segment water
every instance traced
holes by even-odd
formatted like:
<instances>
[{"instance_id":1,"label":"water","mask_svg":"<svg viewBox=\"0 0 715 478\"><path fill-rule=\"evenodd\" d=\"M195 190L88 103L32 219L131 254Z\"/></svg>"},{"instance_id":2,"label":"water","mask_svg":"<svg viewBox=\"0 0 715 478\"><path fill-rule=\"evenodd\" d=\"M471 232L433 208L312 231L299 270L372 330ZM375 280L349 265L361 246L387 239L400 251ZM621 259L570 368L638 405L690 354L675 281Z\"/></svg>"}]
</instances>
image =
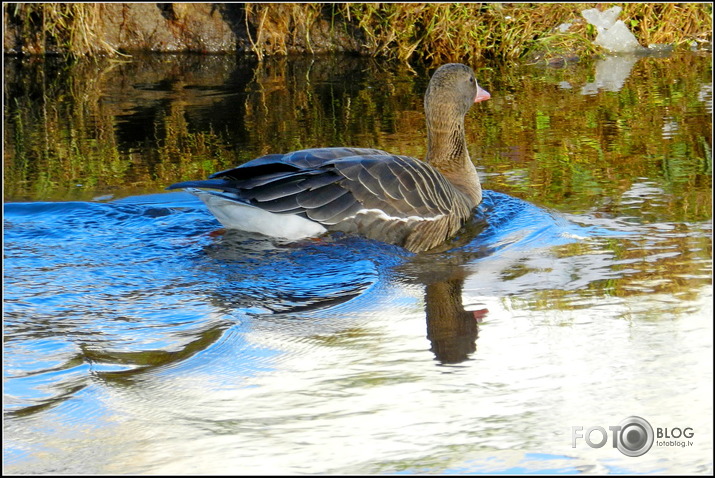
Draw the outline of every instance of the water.
<instances>
[{"instance_id":1,"label":"water","mask_svg":"<svg viewBox=\"0 0 715 478\"><path fill-rule=\"evenodd\" d=\"M29 66L6 69L6 127L4 233L4 471L11 473L581 473L712 473L712 358L711 65L709 57L632 58L625 78L602 78L603 64L572 65L564 69L518 68L481 70L479 80L494 96L468 116L468 138L487 192L471 223L441 252L413 255L397 247L340 234L293 244L221 229L199 200L185 193L161 191L170 182L199 177L266 152L341 143L421 155L424 150L420 101L427 78L371 61L336 57L272 61L260 66L226 57L168 57L67 72L66 82L43 82L44 96L34 95ZM660 439L641 457L628 457L610 445L592 449L580 437L572 447L573 427L615 426L631 415L645 418L656 432L692 429L690 438Z\"/></svg>"}]
</instances>

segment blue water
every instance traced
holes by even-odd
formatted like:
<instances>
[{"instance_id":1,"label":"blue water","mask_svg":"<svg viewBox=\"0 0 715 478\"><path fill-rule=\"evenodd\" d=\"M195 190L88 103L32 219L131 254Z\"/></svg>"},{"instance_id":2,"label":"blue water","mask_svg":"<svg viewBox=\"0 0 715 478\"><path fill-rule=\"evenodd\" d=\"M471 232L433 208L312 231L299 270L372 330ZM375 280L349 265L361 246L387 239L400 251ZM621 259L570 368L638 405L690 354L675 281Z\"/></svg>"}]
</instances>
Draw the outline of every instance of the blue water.
<instances>
[{"instance_id":1,"label":"blue water","mask_svg":"<svg viewBox=\"0 0 715 478\"><path fill-rule=\"evenodd\" d=\"M490 472L495 473L604 471L613 466L624 472L658 471L658 462L629 462L614 451L595 460L591 449L571 449L568 435L558 438L558 446L545 451L524 427L535 429L554 413L546 406L568 381L568 360L554 368L554 350L538 352L546 344L579 343L569 336L577 331L621 345L619 313L608 312L608 300L574 294L566 305L542 307L515 304L547 289L582 291L627 274L629 260L615 257L608 244L638 237L638 228L619 222L613 230L585 217L579 222L504 194L488 191L472 222L445 252L415 255L395 246L339 234L292 244L222 229L199 200L183 192L124 198L112 202L5 203L4 330L5 463L8 471L84 473L263 472ZM429 341L425 339L425 310L434 300L429 291L451 283L458 289L453 315L427 318ZM597 376L603 361L588 359L576 373ZM538 351L492 376L522 349ZM667 385L669 372L678 382L684 367L663 363ZM621 419L619 410L600 417L583 412L579 420ZM562 328L543 312L556 311L569 326ZM631 350L634 355L657 354L651 345ZM574 423L563 418L556 428L565 435ZM584 317L595 314L613 322L610 326ZM447 340L438 345L436 335L447 333ZM703 306L697 302L690 307L700 315ZM654 411L663 404L656 400L647 408ZM603 385L598 379L583 390ZM489 334L505 334L495 342ZM687 360L701 361L699 352ZM518 378L505 378L520 369Z\"/></svg>"},{"instance_id":2,"label":"blue water","mask_svg":"<svg viewBox=\"0 0 715 478\"><path fill-rule=\"evenodd\" d=\"M7 378L6 393L12 398L10 409L15 413L27 413L35 408L56 404L90 383L94 376L105 373L128 374L189 359L193 354L210 349L226 330L245 327L265 315L282 315L293 321L297 312L311 320L336 314L347 301L352 309L374 300L394 277L393 268L410 263L414 255L399 247L341 234L290 244L234 231L223 231L200 201L185 192L126 198L108 203L11 203L5 205L5 318ZM487 191L473 222L483 229L468 244L453 248L449 257L476 257L495 254L512 244L509 238L519 231L519 248L537 241L541 247L569 242L593 232L561 219L515 198ZM434 270L439 257L431 255L426 268ZM27 351L40 351L41 359L28 360Z\"/></svg>"},{"instance_id":3,"label":"blue water","mask_svg":"<svg viewBox=\"0 0 715 478\"><path fill-rule=\"evenodd\" d=\"M186 193L171 193L128 198L106 203L11 203L5 205L5 312L6 394L10 398L8 410L20 416L67 400L98 377L108 374L131 377L145 370L188 360L197 353L208 353L228 330L246 330L265 315L291 321L299 317L319 324L322 317L334 318L348 302L348 310L357 310L379 297L394 278L396 267L410 265L414 255L399 247L341 234L290 244L234 231L224 231L199 200ZM594 233L515 198L488 191L472 222L480 232L466 244L454 248L441 257L430 254L422 267L432 277L442 258L450 271L471 259L498 254L504 248L559 245ZM239 368L251 369L250 357Z\"/></svg>"}]
</instances>

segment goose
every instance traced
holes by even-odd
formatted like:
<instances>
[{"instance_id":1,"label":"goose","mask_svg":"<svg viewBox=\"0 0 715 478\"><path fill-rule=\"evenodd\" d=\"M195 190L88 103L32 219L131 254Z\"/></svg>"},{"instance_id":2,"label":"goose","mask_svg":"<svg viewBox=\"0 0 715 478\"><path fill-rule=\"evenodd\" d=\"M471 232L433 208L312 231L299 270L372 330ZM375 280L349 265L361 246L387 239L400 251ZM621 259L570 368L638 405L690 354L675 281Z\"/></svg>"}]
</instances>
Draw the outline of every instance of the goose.
<instances>
[{"instance_id":1,"label":"goose","mask_svg":"<svg viewBox=\"0 0 715 478\"><path fill-rule=\"evenodd\" d=\"M464 119L472 104L490 99L490 94L479 86L471 67L458 63L451 63L440 66L430 79L424 98L427 133L427 152L424 161L371 148L339 147L312 148L283 154L268 154L231 169L212 174L209 179L182 182L170 185L167 189L184 189L198 196L226 229L238 229L292 241L318 236L328 231L339 231L397 245L416 253L433 249L453 237L481 201L482 193L479 177L468 153L465 136Z\"/></svg>"}]
</instances>

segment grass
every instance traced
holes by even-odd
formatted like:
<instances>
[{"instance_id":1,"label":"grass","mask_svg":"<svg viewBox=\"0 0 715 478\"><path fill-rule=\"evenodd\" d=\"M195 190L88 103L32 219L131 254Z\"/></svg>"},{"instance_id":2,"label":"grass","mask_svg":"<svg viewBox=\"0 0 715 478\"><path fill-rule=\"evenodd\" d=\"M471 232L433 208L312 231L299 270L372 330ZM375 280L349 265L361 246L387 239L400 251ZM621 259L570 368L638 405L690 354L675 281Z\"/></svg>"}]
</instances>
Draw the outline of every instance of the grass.
<instances>
[{"instance_id":1,"label":"grass","mask_svg":"<svg viewBox=\"0 0 715 478\"><path fill-rule=\"evenodd\" d=\"M611 4L580 4L576 3L548 4L461 4L457 3L437 4L396 4L346 4L344 17L356 22L366 38L365 44L371 54L390 57L405 61L415 57L434 63L453 61L479 62L487 58L513 61L538 54L559 55L569 54L590 55L597 51L592 42L596 34L582 18L580 11L597 5L602 9L610 8ZM692 41L711 39L712 25L712 6L692 3L688 4L622 4L623 10L620 17L630 24L636 36L644 46L653 43L670 43L680 47L689 46ZM573 24L565 33L555 28L566 22Z\"/></svg>"},{"instance_id":2,"label":"grass","mask_svg":"<svg viewBox=\"0 0 715 478\"><path fill-rule=\"evenodd\" d=\"M622 4L562 3L346 3L334 4L310 3L247 3L229 6L241 21L247 43L259 59L269 55L284 55L297 52L309 53L345 50L407 62L416 58L431 64L458 61L473 63L488 59L510 61L548 57L593 55L597 51L592 42L596 34L580 16L582 10L597 6L603 10L618 4L624 9L619 17L626 22L642 45L665 43L680 47L712 41L712 5L708 3L626 3ZM3 5L5 16L19 34L22 52L31 53L59 53L71 57L102 54L115 55L119 53L102 39L101 3L20 3ZM560 32L555 28L566 22L572 23L568 31Z\"/></svg>"},{"instance_id":3,"label":"grass","mask_svg":"<svg viewBox=\"0 0 715 478\"><path fill-rule=\"evenodd\" d=\"M101 38L102 21L101 16L101 4L93 3L25 3L7 4L3 3L3 9L5 15L24 37L31 53L46 54L62 54L74 57L86 55L107 54L115 55L119 53Z\"/></svg>"}]
</instances>

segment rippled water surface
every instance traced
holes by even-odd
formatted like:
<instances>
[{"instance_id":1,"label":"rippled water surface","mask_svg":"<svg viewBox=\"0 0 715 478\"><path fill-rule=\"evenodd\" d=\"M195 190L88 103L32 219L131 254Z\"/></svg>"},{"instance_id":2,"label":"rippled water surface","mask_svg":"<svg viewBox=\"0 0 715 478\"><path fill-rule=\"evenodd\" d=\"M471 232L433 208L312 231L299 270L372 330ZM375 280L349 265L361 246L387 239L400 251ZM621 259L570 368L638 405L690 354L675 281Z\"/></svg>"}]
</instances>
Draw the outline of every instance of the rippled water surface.
<instances>
[{"instance_id":1,"label":"rippled water surface","mask_svg":"<svg viewBox=\"0 0 715 478\"><path fill-rule=\"evenodd\" d=\"M291 244L222 229L199 200L186 193L162 191L172 181L198 178L265 153L320 146L371 146L420 157L425 152L421 97L430 71L412 71L361 59L334 57L269 61L260 65L230 57L164 57L72 69L10 61L5 64L4 345L4 471L11 473L275 474L280 473L712 473L712 89L710 56L684 54L670 57L611 59L553 68L505 66L478 69L478 77L493 99L475 106L467 117L470 150L487 192L472 221L443 251L416 255L394 246L340 234ZM615 426L631 415L644 418L658 434L691 429L690 437L656 438L648 453L629 458L608 443L595 449L578 437L573 447L573 427Z\"/></svg>"}]
</instances>

